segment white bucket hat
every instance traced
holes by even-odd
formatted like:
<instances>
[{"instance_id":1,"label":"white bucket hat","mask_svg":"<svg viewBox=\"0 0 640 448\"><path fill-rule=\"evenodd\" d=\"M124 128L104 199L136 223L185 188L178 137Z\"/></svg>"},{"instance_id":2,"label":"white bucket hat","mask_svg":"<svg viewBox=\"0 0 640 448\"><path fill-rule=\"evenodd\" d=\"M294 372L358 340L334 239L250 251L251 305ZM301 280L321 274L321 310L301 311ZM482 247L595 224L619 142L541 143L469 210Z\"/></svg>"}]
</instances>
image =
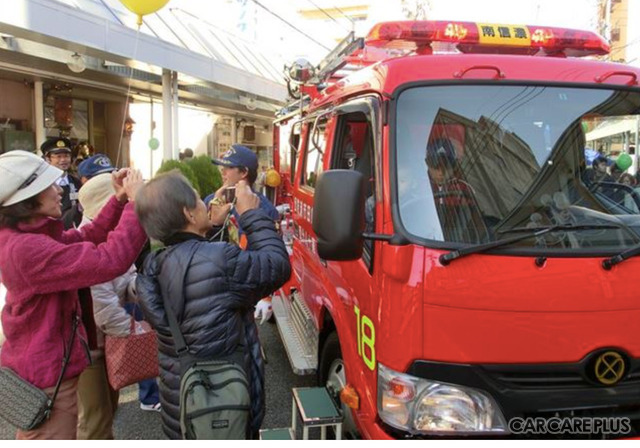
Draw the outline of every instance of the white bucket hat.
<instances>
[{"instance_id":1,"label":"white bucket hat","mask_svg":"<svg viewBox=\"0 0 640 448\"><path fill-rule=\"evenodd\" d=\"M14 150L0 155L0 207L4 207L12 205L34 196L46 189L62 176L63 171L51 165L41 158L32 153L20 150Z\"/></svg>"},{"instance_id":2,"label":"white bucket hat","mask_svg":"<svg viewBox=\"0 0 640 448\"><path fill-rule=\"evenodd\" d=\"M79 191L79 201L83 208L83 216L92 220L96 218L100 211L111 197L115 194L115 189L112 182L112 175L109 173L104 173L93 177L82 186Z\"/></svg>"}]
</instances>

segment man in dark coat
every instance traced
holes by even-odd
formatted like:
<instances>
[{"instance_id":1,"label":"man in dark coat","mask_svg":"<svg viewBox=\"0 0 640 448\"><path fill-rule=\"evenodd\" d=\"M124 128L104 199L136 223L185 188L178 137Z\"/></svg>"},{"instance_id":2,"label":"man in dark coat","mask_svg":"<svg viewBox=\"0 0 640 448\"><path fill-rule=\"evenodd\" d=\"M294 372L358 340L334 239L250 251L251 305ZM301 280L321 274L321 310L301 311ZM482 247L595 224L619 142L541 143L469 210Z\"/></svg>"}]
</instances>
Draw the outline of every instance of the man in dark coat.
<instances>
[{"instance_id":1,"label":"man in dark coat","mask_svg":"<svg viewBox=\"0 0 640 448\"><path fill-rule=\"evenodd\" d=\"M244 354L244 367L249 380L251 400L251 433L255 438L264 416L264 368L253 311L256 302L281 287L290 277L289 259L283 242L276 231L273 221L259 207L259 200L244 180L237 184L235 206L249 242L249 250L242 250L236 245L224 242L210 242L203 238L212 225L221 223L211 221L205 205L184 177L176 173L167 173L153 179L143 187L136 199L136 208L139 218L149 237L162 242L167 248L150 254L145 260L142 273L138 276L137 289L144 315L158 333L161 375L160 390L164 433L171 439L181 439L179 402L181 368L167 319L164 300L172 307L192 358L206 360L228 357L239 351ZM223 220L232 205L228 203L213 220Z\"/></svg>"},{"instance_id":2,"label":"man in dark coat","mask_svg":"<svg viewBox=\"0 0 640 448\"><path fill-rule=\"evenodd\" d=\"M64 138L50 138L41 145L41 150L48 163L62 170L64 173L56 183L62 188L62 219L65 230L79 225L82 219L82 214L79 208L78 197L78 192L82 184L79 179L72 175L68 172L71 166L72 159L71 140Z\"/></svg>"}]
</instances>

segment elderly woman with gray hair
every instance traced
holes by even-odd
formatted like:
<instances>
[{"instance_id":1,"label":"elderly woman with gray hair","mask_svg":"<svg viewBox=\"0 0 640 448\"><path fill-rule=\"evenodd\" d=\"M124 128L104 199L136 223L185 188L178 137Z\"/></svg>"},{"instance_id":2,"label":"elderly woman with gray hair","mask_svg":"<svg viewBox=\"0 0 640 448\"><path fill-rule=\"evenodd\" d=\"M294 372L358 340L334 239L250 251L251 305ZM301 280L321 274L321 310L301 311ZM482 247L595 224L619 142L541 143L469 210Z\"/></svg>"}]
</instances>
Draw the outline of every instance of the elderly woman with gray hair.
<instances>
[{"instance_id":1,"label":"elderly woman with gray hair","mask_svg":"<svg viewBox=\"0 0 640 448\"><path fill-rule=\"evenodd\" d=\"M149 237L160 241L166 246L164 250L153 252L146 258L142 273L138 275L137 289L145 317L158 332L161 375L160 390L164 434L173 439L181 439L179 399L181 370L165 309L165 299L176 316L191 357L200 360L209 360L230 356L240 349L244 352L244 367L249 380L251 401L251 435L256 435L264 417L264 368L253 311L257 302L284 284L290 277L289 259L283 242L276 231L273 221L259 207L259 200L245 181L240 181L237 186L235 207L249 242L249 250L242 250L235 245L224 242L211 242L204 238L213 224L220 225L230 210L231 203L221 207L219 213L210 220L206 206L186 179L180 174L173 172L155 177L143 187L136 199L136 212Z\"/></svg>"}]
</instances>

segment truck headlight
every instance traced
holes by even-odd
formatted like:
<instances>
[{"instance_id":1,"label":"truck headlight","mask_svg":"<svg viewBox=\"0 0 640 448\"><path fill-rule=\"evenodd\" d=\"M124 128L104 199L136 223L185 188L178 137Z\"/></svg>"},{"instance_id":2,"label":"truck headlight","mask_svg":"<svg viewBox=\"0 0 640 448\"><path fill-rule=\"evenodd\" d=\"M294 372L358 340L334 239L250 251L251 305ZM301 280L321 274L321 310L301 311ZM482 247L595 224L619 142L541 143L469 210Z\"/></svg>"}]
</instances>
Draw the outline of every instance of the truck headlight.
<instances>
[{"instance_id":1,"label":"truck headlight","mask_svg":"<svg viewBox=\"0 0 640 448\"><path fill-rule=\"evenodd\" d=\"M504 417L494 400L487 394L479 390L457 385L426 380L391 370L378 362L378 409L381 420L394 427L413 433L476 433L488 432L493 433L507 433L507 427Z\"/></svg>"}]
</instances>

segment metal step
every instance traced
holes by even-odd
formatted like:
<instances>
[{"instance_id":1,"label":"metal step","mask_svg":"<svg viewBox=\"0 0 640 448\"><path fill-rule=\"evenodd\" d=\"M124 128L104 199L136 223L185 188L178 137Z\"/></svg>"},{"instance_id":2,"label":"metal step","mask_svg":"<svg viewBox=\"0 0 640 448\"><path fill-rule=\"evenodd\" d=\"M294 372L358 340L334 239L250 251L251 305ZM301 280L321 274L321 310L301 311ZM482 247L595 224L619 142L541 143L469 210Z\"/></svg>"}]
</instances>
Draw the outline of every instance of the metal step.
<instances>
[{"instance_id":1,"label":"metal step","mask_svg":"<svg viewBox=\"0 0 640 448\"><path fill-rule=\"evenodd\" d=\"M259 436L260 440L295 440L295 435L291 428L278 428L274 429L259 429Z\"/></svg>"},{"instance_id":2,"label":"metal step","mask_svg":"<svg viewBox=\"0 0 640 448\"><path fill-rule=\"evenodd\" d=\"M294 373L298 375L314 374L317 370L318 358L318 332L312 319L311 314L299 297L285 295L283 289L272 295L272 306L278 329Z\"/></svg>"},{"instance_id":3,"label":"metal step","mask_svg":"<svg viewBox=\"0 0 640 448\"><path fill-rule=\"evenodd\" d=\"M293 401L292 420L292 430L295 432L297 424L297 415L300 415L302 421L303 439L309 440L309 427L321 427L321 440L326 440L326 429L329 425L334 427L337 440L341 439L342 430L343 416L340 410L332 398L326 387L304 387L304 388L292 388Z\"/></svg>"}]
</instances>

